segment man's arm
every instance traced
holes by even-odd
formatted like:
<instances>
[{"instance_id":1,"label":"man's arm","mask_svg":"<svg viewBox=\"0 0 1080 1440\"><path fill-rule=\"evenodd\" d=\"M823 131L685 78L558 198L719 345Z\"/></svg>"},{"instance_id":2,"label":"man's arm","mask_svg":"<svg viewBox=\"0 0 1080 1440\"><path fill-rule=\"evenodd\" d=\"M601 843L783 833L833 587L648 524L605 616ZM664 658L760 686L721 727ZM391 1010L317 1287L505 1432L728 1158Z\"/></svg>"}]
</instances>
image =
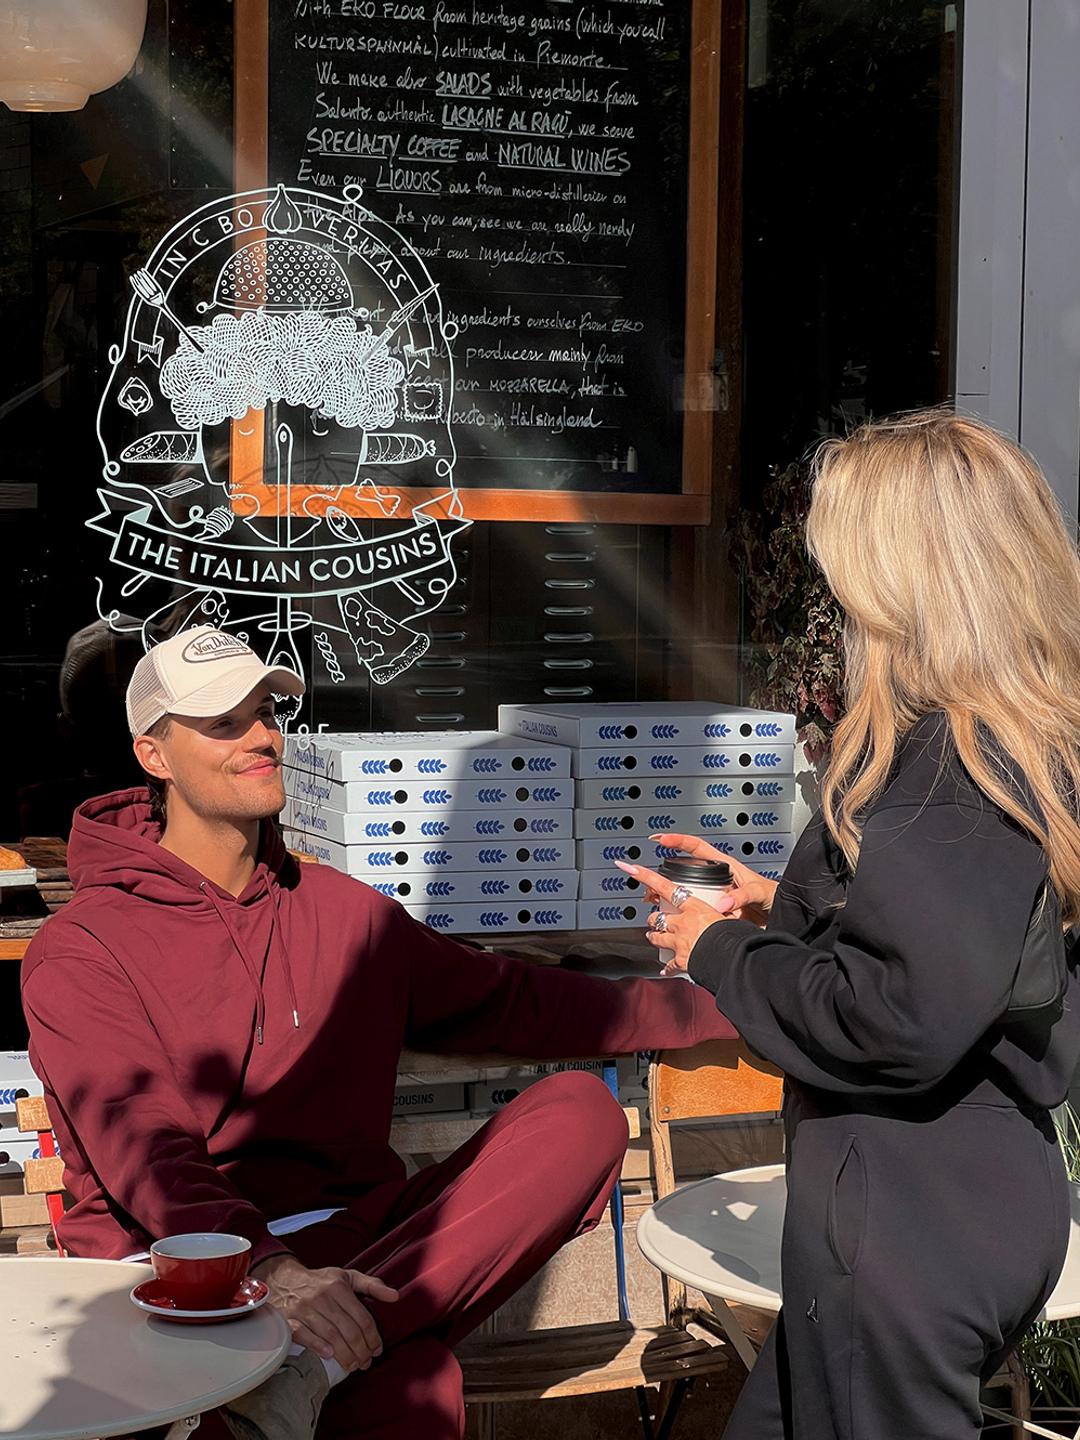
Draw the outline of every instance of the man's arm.
<instances>
[{"instance_id":1,"label":"man's arm","mask_svg":"<svg viewBox=\"0 0 1080 1440\"><path fill-rule=\"evenodd\" d=\"M30 1030L32 1062L57 1104L77 1154L65 1154L68 1165L92 1172L116 1206L151 1237L194 1231L225 1231L251 1239L253 1264L288 1247L268 1232L265 1216L236 1190L211 1161L199 1121L182 1094L133 985L103 947L76 927L52 922L39 936L40 952L31 956L23 980L23 1004Z\"/></svg>"},{"instance_id":2,"label":"man's arm","mask_svg":"<svg viewBox=\"0 0 1080 1440\"><path fill-rule=\"evenodd\" d=\"M687 1047L708 1039L735 1037L736 1031L716 1009L712 996L681 980L635 979L614 982L472 949L421 925L396 904L386 918L380 944L410 967L407 1043L415 1048L467 1053L491 1051L538 1059L581 1058L651 1049Z\"/></svg>"}]
</instances>

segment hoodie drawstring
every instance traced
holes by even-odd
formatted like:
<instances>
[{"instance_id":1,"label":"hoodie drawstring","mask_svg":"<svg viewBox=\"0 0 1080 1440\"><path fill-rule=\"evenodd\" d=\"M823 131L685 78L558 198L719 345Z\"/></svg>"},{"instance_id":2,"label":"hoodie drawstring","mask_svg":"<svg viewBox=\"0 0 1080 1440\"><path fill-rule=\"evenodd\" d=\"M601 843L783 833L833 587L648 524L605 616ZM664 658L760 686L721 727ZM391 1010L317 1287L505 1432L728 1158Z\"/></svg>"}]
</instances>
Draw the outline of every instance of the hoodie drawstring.
<instances>
[{"instance_id":1,"label":"hoodie drawstring","mask_svg":"<svg viewBox=\"0 0 1080 1440\"><path fill-rule=\"evenodd\" d=\"M227 910L215 894L213 888L204 880L199 886L200 890L212 904L242 960L256 992L256 1040L259 1045L263 1045L265 1020L265 999L258 967L231 921ZM276 942L281 959L291 1004L294 1027L299 1028L300 1023L295 989L287 952L281 936L279 903L272 884L266 883L272 903L271 928L271 943Z\"/></svg>"},{"instance_id":2,"label":"hoodie drawstring","mask_svg":"<svg viewBox=\"0 0 1080 1440\"><path fill-rule=\"evenodd\" d=\"M292 1010L294 1028L300 1029L298 1005L287 949L283 941L280 919L280 903L276 888L267 881L267 887L272 901L274 913L274 927Z\"/></svg>"}]
</instances>

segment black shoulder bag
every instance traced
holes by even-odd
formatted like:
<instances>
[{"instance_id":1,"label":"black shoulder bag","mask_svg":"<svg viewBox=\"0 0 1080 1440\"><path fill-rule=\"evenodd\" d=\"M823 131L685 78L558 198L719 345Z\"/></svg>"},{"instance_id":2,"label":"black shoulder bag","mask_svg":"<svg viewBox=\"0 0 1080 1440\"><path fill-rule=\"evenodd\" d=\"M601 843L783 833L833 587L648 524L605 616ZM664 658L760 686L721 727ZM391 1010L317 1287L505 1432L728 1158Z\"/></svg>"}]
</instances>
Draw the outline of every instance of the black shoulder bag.
<instances>
[{"instance_id":1,"label":"black shoulder bag","mask_svg":"<svg viewBox=\"0 0 1080 1440\"><path fill-rule=\"evenodd\" d=\"M1068 938L1063 930L1060 902L1052 884L1047 880L1036 898L1006 1010L1002 1018L1003 1025L1051 1023L1061 1014L1068 981Z\"/></svg>"}]
</instances>

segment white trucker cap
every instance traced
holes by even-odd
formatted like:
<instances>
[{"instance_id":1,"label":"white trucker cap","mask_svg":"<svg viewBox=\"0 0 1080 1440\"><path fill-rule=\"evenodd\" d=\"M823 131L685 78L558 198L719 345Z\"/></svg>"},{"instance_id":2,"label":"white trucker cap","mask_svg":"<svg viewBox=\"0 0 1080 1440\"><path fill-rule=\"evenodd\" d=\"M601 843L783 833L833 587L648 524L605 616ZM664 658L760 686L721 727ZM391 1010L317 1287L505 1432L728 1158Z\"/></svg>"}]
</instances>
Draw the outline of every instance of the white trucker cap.
<instances>
[{"instance_id":1,"label":"white trucker cap","mask_svg":"<svg viewBox=\"0 0 1080 1440\"><path fill-rule=\"evenodd\" d=\"M126 693L127 720L133 737L144 734L167 713L198 718L224 714L264 681L269 681L274 693L295 696L304 695L305 683L290 667L264 665L251 648L236 637L208 626L185 630L153 647L136 665Z\"/></svg>"}]
</instances>

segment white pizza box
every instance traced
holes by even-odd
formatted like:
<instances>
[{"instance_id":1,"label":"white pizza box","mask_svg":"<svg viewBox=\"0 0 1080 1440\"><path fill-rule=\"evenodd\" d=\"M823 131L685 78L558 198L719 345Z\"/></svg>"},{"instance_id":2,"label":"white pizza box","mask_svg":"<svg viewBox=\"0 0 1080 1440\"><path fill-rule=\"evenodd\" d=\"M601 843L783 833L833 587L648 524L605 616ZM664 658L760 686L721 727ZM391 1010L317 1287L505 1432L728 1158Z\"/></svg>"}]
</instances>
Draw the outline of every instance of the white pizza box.
<instances>
[{"instance_id":1,"label":"white pizza box","mask_svg":"<svg viewBox=\"0 0 1080 1440\"><path fill-rule=\"evenodd\" d=\"M466 1087L463 1081L446 1083L421 1085L398 1085L395 1089L392 1114L395 1119L403 1115L427 1113L439 1113L466 1109Z\"/></svg>"},{"instance_id":2,"label":"white pizza box","mask_svg":"<svg viewBox=\"0 0 1080 1440\"><path fill-rule=\"evenodd\" d=\"M774 745L766 742L757 745L653 748L592 748L568 751L574 758L575 774L580 779L616 775L621 778L642 776L651 779L663 776L725 777L762 774L789 776L794 773L794 745Z\"/></svg>"},{"instance_id":3,"label":"white pizza box","mask_svg":"<svg viewBox=\"0 0 1080 1440\"><path fill-rule=\"evenodd\" d=\"M413 875L395 873L392 877L380 878L373 876L364 880L374 890L407 905L435 903L456 904L495 900L503 902L529 897L533 901L554 897L564 900L576 899L578 887L578 870L541 871L536 875L524 870L492 872L430 872Z\"/></svg>"},{"instance_id":4,"label":"white pizza box","mask_svg":"<svg viewBox=\"0 0 1080 1440\"><path fill-rule=\"evenodd\" d=\"M616 900L621 896L642 898L643 890L642 885L624 872L611 866L603 868L578 871L580 879L578 896L579 900L596 900L611 899Z\"/></svg>"},{"instance_id":5,"label":"white pizza box","mask_svg":"<svg viewBox=\"0 0 1080 1440\"><path fill-rule=\"evenodd\" d=\"M431 1086L449 1082L451 1076L461 1075L463 1083L476 1083L479 1075L490 1082L499 1079L518 1080L523 1077L541 1078L566 1071L587 1071L602 1075L604 1063L602 1059L495 1064L485 1063L481 1065L468 1063L469 1057L447 1056L445 1070L416 1072L398 1069L397 1086ZM490 948L495 949L494 942L488 942Z\"/></svg>"},{"instance_id":6,"label":"white pizza box","mask_svg":"<svg viewBox=\"0 0 1080 1440\"><path fill-rule=\"evenodd\" d=\"M503 1108L517 1098L526 1089L538 1082L540 1077L512 1075L505 1078L482 1082L472 1082L469 1087L469 1108L472 1114L483 1114L492 1113Z\"/></svg>"},{"instance_id":7,"label":"white pizza box","mask_svg":"<svg viewBox=\"0 0 1080 1440\"><path fill-rule=\"evenodd\" d=\"M588 1060L576 1062L568 1062L556 1067L512 1067L505 1076L469 1083L469 1109L475 1114L492 1113L503 1108L519 1096L524 1090L546 1078L550 1074L572 1070L591 1073L602 1079L603 1062L599 1060Z\"/></svg>"},{"instance_id":8,"label":"white pizza box","mask_svg":"<svg viewBox=\"0 0 1080 1440\"><path fill-rule=\"evenodd\" d=\"M574 812L574 833L580 839L601 835L614 836L646 836L660 832L698 835L710 840L715 834L748 833L769 830L792 830L793 806L789 804L719 805L704 809L697 807L657 807L653 809L601 810L579 809Z\"/></svg>"},{"instance_id":9,"label":"white pizza box","mask_svg":"<svg viewBox=\"0 0 1080 1440\"><path fill-rule=\"evenodd\" d=\"M585 1072L597 1074L602 1077L605 1064L604 1059L584 1059L582 1060L548 1061L530 1063L514 1067L514 1073L519 1077L527 1075L540 1079L551 1075L569 1072Z\"/></svg>"},{"instance_id":10,"label":"white pizza box","mask_svg":"<svg viewBox=\"0 0 1080 1440\"><path fill-rule=\"evenodd\" d=\"M580 883L578 895L579 900L596 900L612 898L624 895L631 897L642 894L642 885L623 871L615 869L580 870ZM783 863L776 865L752 862L746 867L767 878L780 880L786 867Z\"/></svg>"},{"instance_id":11,"label":"white pizza box","mask_svg":"<svg viewBox=\"0 0 1080 1440\"><path fill-rule=\"evenodd\" d=\"M539 777L568 778L571 774L569 753L563 748L537 744L493 731L446 731L438 732L326 733L288 736L285 743L286 764L327 780L350 782L371 778L391 780L455 780L478 778L506 779Z\"/></svg>"},{"instance_id":12,"label":"white pizza box","mask_svg":"<svg viewBox=\"0 0 1080 1440\"><path fill-rule=\"evenodd\" d=\"M649 1101L648 1087L650 1063L649 1052L639 1052L634 1055L619 1057L617 1062L620 1104L647 1106ZM662 968L661 958L657 954L657 968Z\"/></svg>"},{"instance_id":13,"label":"white pizza box","mask_svg":"<svg viewBox=\"0 0 1080 1440\"><path fill-rule=\"evenodd\" d=\"M34 1073L30 1063L29 1054L25 1051L0 1051L0 1110L13 1110L15 1100L24 1094L28 1096L39 1096L43 1094L43 1085Z\"/></svg>"},{"instance_id":14,"label":"white pizza box","mask_svg":"<svg viewBox=\"0 0 1080 1440\"><path fill-rule=\"evenodd\" d=\"M500 730L523 738L585 749L606 746L616 742L646 744L652 741L681 746L746 741L795 744L795 720L793 715L722 704L714 701L671 701L667 702L631 702L547 704L505 704L499 706L498 721Z\"/></svg>"},{"instance_id":15,"label":"white pizza box","mask_svg":"<svg viewBox=\"0 0 1080 1440\"><path fill-rule=\"evenodd\" d=\"M631 805L652 807L658 804L686 806L695 805L708 806L726 803L755 803L786 804L795 801L795 781L793 776L773 777L735 777L720 779L698 776L681 776L677 778L660 778L642 775L617 778L580 779L576 781L576 803L579 808L600 809Z\"/></svg>"},{"instance_id":16,"label":"white pizza box","mask_svg":"<svg viewBox=\"0 0 1080 1440\"><path fill-rule=\"evenodd\" d=\"M584 839L576 841L578 868L582 871L607 867L620 860L641 864L654 869L664 860L681 853L645 838L629 837L620 839ZM788 860L797 838L791 833L769 833L758 836L744 835L722 837L710 835L707 842L722 855L731 855L745 863L767 863L771 868Z\"/></svg>"},{"instance_id":17,"label":"white pizza box","mask_svg":"<svg viewBox=\"0 0 1080 1440\"><path fill-rule=\"evenodd\" d=\"M284 825L328 838L342 844L417 844L438 841L527 840L533 838L565 838L573 834L573 813L570 809L538 811L460 811L444 810L440 812L343 812L310 805L295 799L288 799L280 818Z\"/></svg>"},{"instance_id":18,"label":"white pizza box","mask_svg":"<svg viewBox=\"0 0 1080 1440\"><path fill-rule=\"evenodd\" d=\"M783 876L787 866L783 863L777 864L750 862L747 867L763 877L779 881Z\"/></svg>"},{"instance_id":19,"label":"white pizza box","mask_svg":"<svg viewBox=\"0 0 1080 1440\"><path fill-rule=\"evenodd\" d=\"M576 901L514 899L509 901L440 906L432 903L404 907L412 917L438 933L475 935L504 934L531 931L566 931L575 929Z\"/></svg>"},{"instance_id":20,"label":"white pizza box","mask_svg":"<svg viewBox=\"0 0 1080 1440\"><path fill-rule=\"evenodd\" d=\"M400 871L412 874L449 872L575 869L574 842L569 838L545 842L496 841L486 845L464 843L393 846L346 845L292 828L285 828L284 837L287 846L351 875L366 879Z\"/></svg>"},{"instance_id":21,"label":"white pizza box","mask_svg":"<svg viewBox=\"0 0 1080 1440\"><path fill-rule=\"evenodd\" d=\"M578 900L577 929L582 930L609 928L644 928L652 908L648 902L641 898L623 896L604 900Z\"/></svg>"},{"instance_id":22,"label":"white pizza box","mask_svg":"<svg viewBox=\"0 0 1080 1440\"><path fill-rule=\"evenodd\" d=\"M283 769L286 794L309 805L342 812L368 812L380 814L397 811L413 812L454 810L461 811L514 807L529 809L570 808L574 802L574 782L568 778L537 781L520 779L488 781L476 780L443 782L436 780L402 782L371 780L344 782L327 780L318 775L286 765Z\"/></svg>"}]
</instances>

